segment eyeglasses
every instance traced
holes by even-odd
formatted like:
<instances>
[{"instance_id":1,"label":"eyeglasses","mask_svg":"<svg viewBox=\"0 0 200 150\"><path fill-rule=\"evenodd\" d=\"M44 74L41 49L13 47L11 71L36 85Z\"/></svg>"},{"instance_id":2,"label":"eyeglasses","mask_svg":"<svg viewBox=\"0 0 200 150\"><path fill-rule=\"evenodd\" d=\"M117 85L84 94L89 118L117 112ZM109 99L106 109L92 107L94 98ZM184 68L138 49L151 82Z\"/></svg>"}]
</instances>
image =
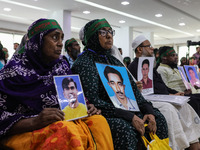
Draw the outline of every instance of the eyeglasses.
<instances>
[{"instance_id":1,"label":"eyeglasses","mask_svg":"<svg viewBox=\"0 0 200 150\"><path fill-rule=\"evenodd\" d=\"M138 47L144 47L153 48L153 46L149 45L145 45L143 46L144 45Z\"/></svg>"},{"instance_id":2,"label":"eyeglasses","mask_svg":"<svg viewBox=\"0 0 200 150\"><path fill-rule=\"evenodd\" d=\"M99 30L99 33L102 34L100 35L104 37L107 36L108 32L109 33L113 36L115 35L115 30Z\"/></svg>"}]
</instances>

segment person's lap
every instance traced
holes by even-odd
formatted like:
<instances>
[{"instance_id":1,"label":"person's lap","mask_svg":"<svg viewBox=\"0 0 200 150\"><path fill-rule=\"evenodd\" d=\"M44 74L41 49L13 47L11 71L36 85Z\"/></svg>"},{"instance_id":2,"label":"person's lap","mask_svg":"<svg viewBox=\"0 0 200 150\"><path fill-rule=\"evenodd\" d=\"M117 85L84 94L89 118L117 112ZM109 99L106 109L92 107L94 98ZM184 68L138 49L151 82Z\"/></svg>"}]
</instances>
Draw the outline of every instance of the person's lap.
<instances>
[{"instance_id":1,"label":"person's lap","mask_svg":"<svg viewBox=\"0 0 200 150\"><path fill-rule=\"evenodd\" d=\"M60 149L60 150L64 149L83 150L87 149L88 150L92 150L96 147L87 125L80 120L75 120L77 121L62 121L56 122L44 128L30 132L25 133L12 136L5 138L0 142L6 146L15 149L42 149L40 150L49 149Z\"/></svg>"}]
</instances>

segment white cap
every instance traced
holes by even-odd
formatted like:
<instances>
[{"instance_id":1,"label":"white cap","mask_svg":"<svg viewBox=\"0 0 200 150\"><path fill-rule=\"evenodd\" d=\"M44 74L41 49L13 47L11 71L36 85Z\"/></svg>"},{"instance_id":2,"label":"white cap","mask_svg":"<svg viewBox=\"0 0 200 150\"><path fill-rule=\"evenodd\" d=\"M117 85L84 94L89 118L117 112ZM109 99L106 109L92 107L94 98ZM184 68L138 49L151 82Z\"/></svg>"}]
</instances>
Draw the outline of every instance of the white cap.
<instances>
[{"instance_id":1,"label":"white cap","mask_svg":"<svg viewBox=\"0 0 200 150\"><path fill-rule=\"evenodd\" d=\"M84 39L84 27L82 27L79 32L79 38L82 42Z\"/></svg>"},{"instance_id":2,"label":"white cap","mask_svg":"<svg viewBox=\"0 0 200 150\"><path fill-rule=\"evenodd\" d=\"M133 40L132 45L133 50L134 50L143 42L147 40L148 40L145 36L141 35L138 36Z\"/></svg>"}]
</instances>

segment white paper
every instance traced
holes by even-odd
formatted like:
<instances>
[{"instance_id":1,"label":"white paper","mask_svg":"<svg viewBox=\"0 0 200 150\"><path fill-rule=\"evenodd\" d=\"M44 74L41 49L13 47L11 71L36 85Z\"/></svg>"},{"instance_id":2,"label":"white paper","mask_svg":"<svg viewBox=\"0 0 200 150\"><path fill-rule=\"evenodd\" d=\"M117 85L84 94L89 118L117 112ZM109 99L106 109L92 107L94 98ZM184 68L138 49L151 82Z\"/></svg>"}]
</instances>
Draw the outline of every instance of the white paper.
<instances>
[{"instance_id":1,"label":"white paper","mask_svg":"<svg viewBox=\"0 0 200 150\"><path fill-rule=\"evenodd\" d=\"M169 95L153 94L149 95L144 95L144 98L149 101L167 102L177 105L181 106L188 102L190 99L188 98L191 98L187 96L183 96Z\"/></svg>"}]
</instances>

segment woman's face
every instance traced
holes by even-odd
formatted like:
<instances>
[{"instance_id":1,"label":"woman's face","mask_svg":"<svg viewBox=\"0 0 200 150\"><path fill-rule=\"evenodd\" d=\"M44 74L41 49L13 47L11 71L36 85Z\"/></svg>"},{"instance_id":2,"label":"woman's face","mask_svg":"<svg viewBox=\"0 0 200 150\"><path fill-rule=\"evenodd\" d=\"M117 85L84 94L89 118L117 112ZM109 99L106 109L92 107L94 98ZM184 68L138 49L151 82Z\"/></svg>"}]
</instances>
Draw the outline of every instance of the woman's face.
<instances>
[{"instance_id":1,"label":"woman's face","mask_svg":"<svg viewBox=\"0 0 200 150\"><path fill-rule=\"evenodd\" d=\"M100 29L98 34L99 38L99 40L101 47L107 50L111 49L113 45L113 35L111 33L107 32L109 30L113 30L109 27L104 27ZM106 31L106 32L105 37L102 32L101 34L101 31L104 32Z\"/></svg>"},{"instance_id":2,"label":"woman's face","mask_svg":"<svg viewBox=\"0 0 200 150\"><path fill-rule=\"evenodd\" d=\"M63 30L57 29L53 31L44 36L43 40L42 53L43 53L44 61L48 63L57 59L58 59L61 53L63 45L62 40L63 42L64 35L62 31Z\"/></svg>"}]
</instances>

